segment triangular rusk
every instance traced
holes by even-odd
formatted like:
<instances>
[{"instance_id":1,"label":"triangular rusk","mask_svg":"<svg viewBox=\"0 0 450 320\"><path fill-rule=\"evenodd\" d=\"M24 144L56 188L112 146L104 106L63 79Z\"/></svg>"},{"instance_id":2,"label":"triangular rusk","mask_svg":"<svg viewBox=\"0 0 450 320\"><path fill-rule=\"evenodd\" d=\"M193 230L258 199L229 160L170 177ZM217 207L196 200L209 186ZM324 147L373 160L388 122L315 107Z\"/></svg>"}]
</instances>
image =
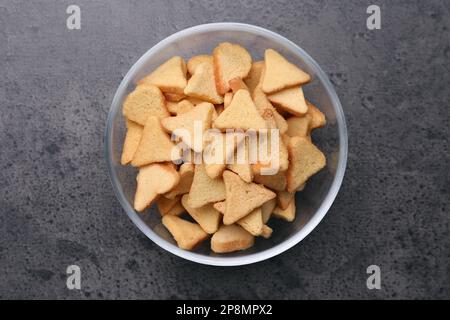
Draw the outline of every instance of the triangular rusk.
<instances>
[{"instance_id":1,"label":"triangular rusk","mask_svg":"<svg viewBox=\"0 0 450 320\"><path fill-rule=\"evenodd\" d=\"M218 105L215 105L215 109L216 111L217 117L212 120L214 120L222 113L224 109L224 105L222 104Z\"/></svg>"},{"instance_id":2,"label":"triangular rusk","mask_svg":"<svg viewBox=\"0 0 450 320\"><path fill-rule=\"evenodd\" d=\"M294 115L301 116L305 114L309 110L301 87L292 87L294 88L289 88L273 94L268 95L268 99L273 103L279 108L284 110Z\"/></svg>"},{"instance_id":3,"label":"triangular rusk","mask_svg":"<svg viewBox=\"0 0 450 320\"><path fill-rule=\"evenodd\" d=\"M253 172L251 164L247 163L241 164L234 163L232 164L228 164L227 167L230 170L236 173L246 182L252 182L253 178Z\"/></svg>"},{"instance_id":4,"label":"triangular rusk","mask_svg":"<svg viewBox=\"0 0 450 320\"><path fill-rule=\"evenodd\" d=\"M145 167L141 167L137 176L137 187L134 200L134 207L136 211L141 211L150 206L157 196L166 192L173 188L179 181L179 176L174 167L166 163L164 164L151 164Z\"/></svg>"},{"instance_id":5,"label":"triangular rusk","mask_svg":"<svg viewBox=\"0 0 450 320\"><path fill-rule=\"evenodd\" d=\"M247 86L250 93L253 94L254 90L256 87L260 82L261 77L264 67L264 61L258 61L253 63L250 71L248 75L244 80L244 81Z\"/></svg>"},{"instance_id":6,"label":"triangular rusk","mask_svg":"<svg viewBox=\"0 0 450 320\"><path fill-rule=\"evenodd\" d=\"M166 100L166 101L171 102L178 102L185 98L186 96L184 94L170 93L166 92L165 94L164 92L164 96Z\"/></svg>"},{"instance_id":7,"label":"triangular rusk","mask_svg":"<svg viewBox=\"0 0 450 320\"><path fill-rule=\"evenodd\" d=\"M186 76L187 71L185 63L183 59L179 56L175 56L165 62L161 65L149 75L142 79L137 83L142 84L151 84L156 86L162 90L160 91L171 93L184 94L184 89L187 83Z\"/></svg>"},{"instance_id":8,"label":"triangular rusk","mask_svg":"<svg viewBox=\"0 0 450 320\"><path fill-rule=\"evenodd\" d=\"M229 85L233 93L234 93L240 90L246 90L250 93L249 89L245 83L242 79L242 78L237 77L239 78L234 78L230 80L229 81Z\"/></svg>"},{"instance_id":9,"label":"triangular rusk","mask_svg":"<svg viewBox=\"0 0 450 320\"><path fill-rule=\"evenodd\" d=\"M141 140L131 163L134 166L141 166L155 162L174 161L179 157L175 154L172 155L175 145L170 139L166 132L164 132L160 124L160 120L156 117L150 115L144 127Z\"/></svg>"},{"instance_id":10,"label":"triangular rusk","mask_svg":"<svg viewBox=\"0 0 450 320\"><path fill-rule=\"evenodd\" d=\"M286 172L280 171L279 171L275 174L269 175L265 175L255 174L253 180L254 181L258 183L262 184L266 187L272 190L278 191L283 190L286 188L287 181L286 178Z\"/></svg>"},{"instance_id":11,"label":"triangular rusk","mask_svg":"<svg viewBox=\"0 0 450 320\"><path fill-rule=\"evenodd\" d=\"M211 251L218 253L226 253L240 250L244 250L250 248L254 243L254 236L247 231L241 227L237 225L222 225L216 233L212 236L211 241Z\"/></svg>"},{"instance_id":12,"label":"triangular rusk","mask_svg":"<svg viewBox=\"0 0 450 320\"><path fill-rule=\"evenodd\" d=\"M165 215L173 215L178 216L185 212L185 208L182 206L181 201L179 201L168 211L167 211Z\"/></svg>"},{"instance_id":13,"label":"triangular rusk","mask_svg":"<svg viewBox=\"0 0 450 320\"><path fill-rule=\"evenodd\" d=\"M306 138L297 136L291 138L288 145L290 164L287 173L287 192L294 192L302 185L313 175L326 166L326 159L323 153L313 144Z\"/></svg>"},{"instance_id":14,"label":"triangular rusk","mask_svg":"<svg viewBox=\"0 0 450 320\"><path fill-rule=\"evenodd\" d=\"M187 96L185 99L192 103L195 106L199 104L204 102L203 100Z\"/></svg>"},{"instance_id":15,"label":"triangular rusk","mask_svg":"<svg viewBox=\"0 0 450 320\"><path fill-rule=\"evenodd\" d=\"M272 175L276 174L279 171L287 171L289 163L287 146L283 140L284 135L279 136L281 135L271 132L267 135L259 134L258 153L258 162L253 164L253 172L257 174Z\"/></svg>"},{"instance_id":16,"label":"triangular rusk","mask_svg":"<svg viewBox=\"0 0 450 320\"><path fill-rule=\"evenodd\" d=\"M203 164L197 164L195 168L194 178L189 193L189 206L194 208L198 208L212 202L216 202L224 200L226 196L225 190L225 186L224 182L222 178L211 179L207 174L205 168Z\"/></svg>"},{"instance_id":17,"label":"triangular rusk","mask_svg":"<svg viewBox=\"0 0 450 320\"><path fill-rule=\"evenodd\" d=\"M299 68L287 60L280 54L276 51L272 49L267 49L265 52L265 72L262 81L262 90L266 93L270 94L290 87L306 83L310 81L310 76Z\"/></svg>"},{"instance_id":18,"label":"triangular rusk","mask_svg":"<svg viewBox=\"0 0 450 320\"><path fill-rule=\"evenodd\" d=\"M226 109L230 104L233 98L233 93L231 92L227 92L226 94L225 92L224 99L224 109Z\"/></svg>"},{"instance_id":19,"label":"triangular rusk","mask_svg":"<svg viewBox=\"0 0 450 320\"><path fill-rule=\"evenodd\" d=\"M226 213L225 212L226 206L226 202L224 201L219 201L221 202L217 202L213 204L213 206L216 210L222 214Z\"/></svg>"},{"instance_id":20,"label":"triangular rusk","mask_svg":"<svg viewBox=\"0 0 450 320\"><path fill-rule=\"evenodd\" d=\"M250 233L255 236L261 235L263 227L262 207L255 209L247 215L236 222L237 224L241 226ZM217 202L212 206L219 212L224 214L226 209L226 200L221 202ZM271 201L271 200L266 203Z\"/></svg>"},{"instance_id":21,"label":"triangular rusk","mask_svg":"<svg viewBox=\"0 0 450 320\"><path fill-rule=\"evenodd\" d=\"M190 75L192 75L194 74L197 67L198 66L203 63L206 62L213 64L213 57L210 55L197 55L190 58L187 63L187 70ZM212 79L214 79L214 75L212 75Z\"/></svg>"},{"instance_id":22,"label":"triangular rusk","mask_svg":"<svg viewBox=\"0 0 450 320\"><path fill-rule=\"evenodd\" d=\"M125 165L131 162L140 142L142 135L143 130L143 126L136 123L127 119L126 122L127 130L122 152L121 161L121 165Z\"/></svg>"},{"instance_id":23,"label":"triangular rusk","mask_svg":"<svg viewBox=\"0 0 450 320\"><path fill-rule=\"evenodd\" d=\"M205 135L206 145L203 152L203 159L208 176L214 179L221 176L227 165L232 160L231 158L234 154L234 150L239 146L244 137L244 134L234 133L229 133L227 134L212 130Z\"/></svg>"},{"instance_id":24,"label":"triangular rusk","mask_svg":"<svg viewBox=\"0 0 450 320\"><path fill-rule=\"evenodd\" d=\"M222 216L219 211L216 210L211 203L203 206L199 208L192 208L189 204L188 197L189 197L186 193L181 200L182 204L192 218L201 226L203 230L209 234L215 233L218 229Z\"/></svg>"},{"instance_id":25,"label":"triangular rusk","mask_svg":"<svg viewBox=\"0 0 450 320\"><path fill-rule=\"evenodd\" d=\"M230 90L229 81L235 78L245 78L248 74L251 68L252 62L252 58L246 49L239 45L226 42L220 44L213 50L214 72L217 90L220 94L224 94Z\"/></svg>"},{"instance_id":26,"label":"triangular rusk","mask_svg":"<svg viewBox=\"0 0 450 320\"><path fill-rule=\"evenodd\" d=\"M164 97L160 90L156 87L151 85L141 85L128 95L124 102L122 112L126 118L143 126L149 116L155 116L161 118L170 116L170 115L165 105Z\"/></svg>"},{"instance_id":27,"label":"triangular rusk","mask_svg":"<svg viewBox=\"0 0 450 320\"><path fill-rule=\"evenodd\" d=\"M289 203L289 204L287 208L285 209L281 209L280 207L276 207L273 212L273 216L279 218L283 219L289 222L292 222L295 218L296 213L295 198Z\"/></svg>"},{"instance_id":28,"label":"triangular rusk","mask_svg":"<svg viewBox=\"0 0 450 320\"><path fill-rule=\"evenodd\" d=\"M253 173L252 166L250 162L249 147L249 140L247 138L244 142L239 144L235 152L234 158L227 164L227 168L232 171L236 173L246 182L252 182L253 178Z\"/></svg>"},{"instance_id":29,"label":"triangular rusk","mask_svg":"<svg viewBox=\"0 0 450 320\"><path fill-rule=\"evenodd\" d=\"M267 239L271 237L273 231L274 230L267 225L263 225L261 236Z\"/></svg>"},{"instance_id":30,"label":"triangular rusk","mask_svg":"<svg viewBox=\"0 0 450 320\"><path fill-rule=\"evenodd\" d=\"M230 171L226 170L223 175L226 189L226 208L223 222L227 225L234 223L255 209L259 207L264 203L276 197L276 194L260 185L253 183L247 183L241 179L238 175Z\"/></svg>"},{"instance_id":31,"label":"triangular rusk","mask_svg":"<svg viewBox=\"0 0 450 320\"><path fill-rule=\"evenodd\" d=\"M171 115L175 115L177 114L178 106L178 102L168 101L166 101L166 107L169 112Z\"/></svg>"},{"instance_id":32,"label":"triangular rusk","mask_svg":"<svg viewBox=\"0 0 450 320\"><path fill-rule=\"evenodd\" d=\"M181 249L190 250L194 249L197 245L208 237L208 235L199 225L182 219L176 216L172 215L165 215L162 219L163 224L173 236L178 245Z\"/></svg>"},{"instance_id":33,"label":"triangular rusk","mask_svg":"<svg viewBox=\"0 0 450 320\"><path fill-rule=\"evenodd\" d=\"M201 152L203 148L203 132L210 128L211 124L214 107L212 104L206 102L198 105L186 112L178 115L175 117L164 118L161 122L162 126L168 131L180 137L184 143L196 152Z\"/></svg>"},{"instance_id":34,"label":"triangular rusk","mask_svg":"<svg viewBox=\"0 0 450 320\"><path fill-rule=\"evenodd\" d=\"M171 190L168 193L164 194L164 197L171 199L175 198L178 195L184 194L189 192L193 180L194 172L194 165L191 163L183 163L180 167L179 172L178 172L180 176L180 182Z\"/></svg>"},{"instance_id":35,"label":"triangular rusk","mask_svg":"<svg viewBox=\"0 0 450 320\"><path fill-rule=\"evenodd\" d=\"M267 128L265 121L260 115L247 90L240 90L233 95L233 98L230 104L220 115L214 122L214 127L222 130L229 129L241 129L245 130L252 129L257 130Z\"/></svg>"},{"instance_id":36,"label":"triangular rusk","mask_svg":"<svg viewBox=\"0 0 450 320\"><path fill-rule=\"evenodd\" d=\"M309 128L312 116L308 112L306 115L300 117L294 116L287 119L288 128L287 133L290 136L298 136L305 137L309 135L310 128L309 130Z\"/></svg>"},{"instance_id":37,"label":"triangular rusk","mask_svg":"<svg viewBox=\"0 0 450 320\"><path fill-rule=\"evenodd\" d=\"M309 129L312 130L318 128L323 127L326 123L325 115L315 106L311 103L307 101L308 109L308 115L312 116L311 117L311 120L309 124Z\"/></svg>"},{"instance_id":38,"label":"triangular rusk","mask_svg":"<svg viewBox=\"0 0 450 320\"><path fill-rule=\"evenodd\" d=\"M167 102L167 106L168 110L171 114L180 115L184 113L186 113L191 110L195 107L189 100L183 99L185 100L183 100L179 102Z\"/></svg>"},{"instance_id":39,"label":"triangular rusk","mask_svg":"<svg viewBox=\"0 0 450 320\"><path fill-rule=\"evenodd\" d=\"M160 196L156 201L157 206L159 211L162 216L166 214L178 203L180 202L180 198L176 198L170 199L163 197L165 196Z\"/></svg>"},{"instance_id":40,"label":"triangular rusk","mask_svg":"<svg viewBox=\"0 0 450 320\"><path fill-rule=\"evenodd\" d=\"M215 104L221 104L223 101L223 97L217 93L214 78L214 73L212 60L210 61L204 62L199 65L195 67L195 72L189 80L183 92L188 96L203 100Z\"/></svg>"}]
</instances>

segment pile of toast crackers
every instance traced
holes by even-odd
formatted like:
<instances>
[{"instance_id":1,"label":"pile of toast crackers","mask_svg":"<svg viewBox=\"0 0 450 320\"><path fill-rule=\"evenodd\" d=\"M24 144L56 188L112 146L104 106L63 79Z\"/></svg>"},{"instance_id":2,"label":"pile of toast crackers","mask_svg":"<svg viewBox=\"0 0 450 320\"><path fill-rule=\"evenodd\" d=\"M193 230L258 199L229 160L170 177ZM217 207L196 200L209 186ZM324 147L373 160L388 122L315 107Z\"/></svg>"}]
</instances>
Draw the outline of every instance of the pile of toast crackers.
<instances>
[{"instance_id":1,"label":"pile of toast crackers","mask_svg":"<svg viewBox=\"0 0 450 320\"><path fill-rule=\"evenodd\" d=\"M302 87L311 80L309 75L273 49L267 49L264 54L264 60L253 62L250 53L240 45L225 42L219 44L210 55L199 55L191 57L186 63L180 55L172 57L138 82L136 88L127 97L123 104L123 114L126 119L127 131L123 147L121 162L138 168L137 185L134 202L135 210L141 212L156 202L164 224L181 249L192 250L206 239L211 238L211 250L217 253L224 253L248 249L253 245L256 237L269 238L273 231L268 224L270 217L280 218L290 222L296 217L295 192L303 190L307 180L326 165L325 155L311 142L311 131L326 125L325 116L319 109L305 99ZM189 148L192 154L202 155L209 141L195 144L190 135L176 135L179 129L194 134L194 122L202 123L202 131L214 128L224 132L230 129L248 130L277 129L278 157L279 168L275 174L265 175L260 172L268 164L263 162L249 163L194 163L183 158L174 163L174 136ZM224 152L225 157L234 152L233 148Z\"/></svg>"}]
</instances>

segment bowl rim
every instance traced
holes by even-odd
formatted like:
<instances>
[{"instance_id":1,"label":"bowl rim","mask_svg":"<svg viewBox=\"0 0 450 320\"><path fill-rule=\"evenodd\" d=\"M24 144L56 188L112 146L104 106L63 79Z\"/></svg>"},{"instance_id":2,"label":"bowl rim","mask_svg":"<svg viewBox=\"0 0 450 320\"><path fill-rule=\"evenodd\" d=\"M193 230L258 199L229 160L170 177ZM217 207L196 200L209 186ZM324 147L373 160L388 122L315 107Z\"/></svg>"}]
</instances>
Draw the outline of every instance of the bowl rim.
<instances>
[{"instance_id":1,"label":"bowl rim","mask_svg":"<svg viewBox=\"0 0 450 320\"><path fill-rule=\"evenodd\" d=\"M345 172L348 152L347 129L342 106L333 86L324 72L315 60L301 48L290 40L274 32L258 26L248 24L231 22L218 22L198 25L181 30L165 38L152 47L137 60L129 70L122 80L114 96L108 115L104 134L105 154L109 176L116 196L129 217L138 228L150 239L159 246L169 252L184 259L202 264L216 266L235 266L251 264L271 258L288 250L297 244L313 231L324 217L333 203L341 186ZM216 256L208 256L184 250L169 242L161 237L145 224L126 199L114 168L112 160L112 134L113 120L116 114L120 109L118 105L120 98L124 93L130 80L147 58L169 43L188 35L209 31L246 31L282 42L293 51L298 53L307 64L316 69L318 78L322 82L336 112L336 118L339 135L339 151L338 166L329 191L313 216L299 231L289 238L264 251L236 257Z\"/></svg>"}]
</instances>

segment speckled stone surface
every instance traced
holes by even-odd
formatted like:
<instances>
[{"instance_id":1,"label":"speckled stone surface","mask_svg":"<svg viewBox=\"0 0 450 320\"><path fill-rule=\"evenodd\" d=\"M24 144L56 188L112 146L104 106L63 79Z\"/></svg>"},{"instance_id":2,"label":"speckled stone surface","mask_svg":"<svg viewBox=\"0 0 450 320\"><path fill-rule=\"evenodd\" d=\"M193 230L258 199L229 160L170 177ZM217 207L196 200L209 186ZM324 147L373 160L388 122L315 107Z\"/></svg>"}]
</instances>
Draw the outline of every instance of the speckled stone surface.
<instances>
[{"instance_id":1,"label":"speckled stone surface","mask_svg":"<svg viewBox=\"0 0 450 320\"><path fill-rule=\"evenodd\" d=\"M450 298L450 174L449 139L450 63L450 5L448 1L375 1L381 8L382 30L369 31L366 27L366 1L158 1L23 1L4 1L0 2L0 182L0 298L88 299L99 298L268 298L287 299L320 298ZM329 213L312 234L291 250L268 261L232 269L198 265L178 258L162 250L145 237L130 221L115 198L107 173L104 158L103 134L107 115L114 92L131 65L149 48L168 35L190 26L216 21L235 21L258 25L280 33L303 47L325 70L334 84L345 111L349 133L349 154L347 171L341 191ZM82 291L66 289L66 266L76 263L82 267ZM81 6L81 31L69 31L66 27L66 8L70 3ZM380 265L382 274L382 290L368 290L366 268L372 264Z\"/></svg>"}]
</instances>

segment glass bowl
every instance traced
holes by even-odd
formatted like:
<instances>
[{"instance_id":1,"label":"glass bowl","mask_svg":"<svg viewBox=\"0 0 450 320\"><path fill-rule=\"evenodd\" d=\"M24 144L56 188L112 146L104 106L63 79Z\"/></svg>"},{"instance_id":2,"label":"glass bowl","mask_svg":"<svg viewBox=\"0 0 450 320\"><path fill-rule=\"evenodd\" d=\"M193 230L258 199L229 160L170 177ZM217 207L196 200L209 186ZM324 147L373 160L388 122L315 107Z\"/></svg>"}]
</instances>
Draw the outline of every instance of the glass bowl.
<instances>
[{"instance_id":1,"label":"glass bowl","mask_svg":"<svg viewBox=\"0 0 450 320\"><path fill-rule=\"evenodd\" d=\"M335 199L342 182L345 170L347 157L347 133L344 115L340 102L332 85L320 67L307 53L294 43L274 32L252 25L236 23L214 23L196 26L178 32L166 38L147 51L131 68L122 81L115 94L107 121L105 135L105 152L107 164L114 191L120 203L132 221L145 235L162 248L182 258L199 263L222 266L244 265L264 260L280 254L298 243L310 233L324 217ZM307 99L319 107L326 116L327 122L325 127L314 131L312 135L313 141L324 153L327 159L327 166L308 181L305 190L296 194L296 219L290 223L271 218L269 225L274 229L271 239L258 238L252 248L244 251L226 254L213 254L207 240L193 252L186 251L177 247L175 242L162 225L160 215L154 206L143 213L135 212L132 205L136 184L137 169L120 164L121 153L125 132L125 122L121 112L122 104L128 93L134 89L137 81L173 55L179 55L187 59L193 55L210 53L219 43L225 41L241 44L250 52L254 60L262 60L265 48L273 48L311 75L312 81L303 88Z\"/></svg>"}]
</instances>

